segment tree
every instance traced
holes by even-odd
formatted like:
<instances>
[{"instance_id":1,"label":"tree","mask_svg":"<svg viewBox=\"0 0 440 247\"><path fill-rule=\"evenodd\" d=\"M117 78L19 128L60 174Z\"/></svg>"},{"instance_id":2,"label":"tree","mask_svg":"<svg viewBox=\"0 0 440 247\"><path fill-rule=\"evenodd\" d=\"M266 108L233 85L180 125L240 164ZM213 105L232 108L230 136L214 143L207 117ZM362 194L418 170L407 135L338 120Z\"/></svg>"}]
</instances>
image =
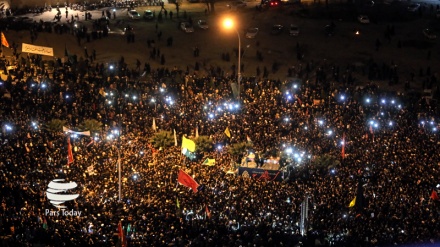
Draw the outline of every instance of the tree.
<instances>
[{"instance_id":1,"label":"tree","mask_svg":"<svg viewBox=\"0 0 440 247\"><path fill-rule=\"evenodd\" d=\"M334 155L328 154L324 154L320 156L318 156L313 160L312 164L314 168L318 171L322 173L324 173L329 169L333 168L339 165L341 163L340 162Z\"/></svg>"},{"instance_id":2,"label":"tree","mask_svg":"<svg viewBox=\"0 0 440 247\"><path fill-rule=\"evenodd\" d=\"M213 140L208 137L210 136L199 136L199 137L194 140L194 141L196 145L196 152L198 153L202 153L212 151L213 147Z\"/></svg>"},{"instance_id":3,"label":"tree","mask_svg":"<svg viewBox=\"0 0 440 247\"><path fill-rule=\"evenodd\" d=\"M100 132L102 127L102 123L97 120L93 119L86 119L81 123L80 128L83 131L89 131L92 133L90 134Z\"/></svg>"},{"instance_id":4,"label":"tree","mask_svg":"<svg viewBox=\"0 0 440 247\"><path fill-rule=\"evenodd\" d=\"M245 142L242 142L238 143L232 144L230 148L229 149L229 153L234 156L239 156L246 152L248 149L252 148L252 143Z\"/></svg>"},{"instance_id":5,"label":"tree","mask_svg":"<svg viewBox=\"0 0 440 247\"><path fill-rule=\"evenodd\" d=\"M66 121L64 120L57 119L53 119L46 123L45 125L45 129L53 133L62 132L63 128L66 124Z\"/></svg>"},{"instance_id":6,"label":"tree","mask_svg":"<svg viewBox=\"0 0 440 247\"><path fill-rule=\"evenodd\" d=\"M166 148L171 146L174 145L174 137L172 132L170 131L160 131L156 133L155 133L153 137L150 138L150 143L156 148Z\"/></svg>"}]
</instances>

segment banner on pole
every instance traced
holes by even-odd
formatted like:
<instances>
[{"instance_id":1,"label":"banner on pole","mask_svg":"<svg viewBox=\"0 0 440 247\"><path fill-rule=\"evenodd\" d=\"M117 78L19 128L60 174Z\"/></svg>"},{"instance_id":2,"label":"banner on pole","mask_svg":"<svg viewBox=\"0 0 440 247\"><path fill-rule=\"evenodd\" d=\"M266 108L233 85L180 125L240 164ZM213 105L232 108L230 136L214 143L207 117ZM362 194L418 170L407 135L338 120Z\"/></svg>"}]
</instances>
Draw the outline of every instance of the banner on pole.
<instances>
[{"instance_id":1,"label":"banner on pole","mask_svg":"<svg viewBox=\"0 0 440 247\"><path fill-rule=\"evenodd\" d=\"M50 56L54 56L53 52L53 48L51 47L38 46L24 43L22 43L22 52L29 53L37 54L41 55Z\"/></svg>"}]
</instances>

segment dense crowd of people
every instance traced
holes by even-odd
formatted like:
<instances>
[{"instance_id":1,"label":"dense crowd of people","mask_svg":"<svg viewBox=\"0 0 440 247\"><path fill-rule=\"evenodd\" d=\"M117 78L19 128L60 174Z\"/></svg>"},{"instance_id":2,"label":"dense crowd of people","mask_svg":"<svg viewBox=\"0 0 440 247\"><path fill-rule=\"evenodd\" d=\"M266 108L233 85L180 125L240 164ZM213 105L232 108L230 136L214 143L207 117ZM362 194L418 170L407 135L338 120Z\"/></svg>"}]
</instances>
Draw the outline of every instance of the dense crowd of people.
<instances>
[{"instance_id":1,"label":"dense crowd of people","mask_svg":"<svg viewBox=\"0 0 440 247\"><path fill-rule=\"evenodd\" d=\"M139 63L136 70L129 69L123 58L109 66L82 60L44 61L38 56L28 56L11 63L6 60L2 66L9 76L0 82L1 144L0 160L1 184L0 233L4 246L113 246L118 244L118 222L122 224L129 246L379 246L409 243L437 244L439 240L439 205L432 193L439 187L438 110L423 99L382 91L377 85L355 86L351 75L345 73L335 77L335 66L314 64L288 71L293 76L301 76L298 80L279 81L255 77L242 79L240 95L235 97L231 85L236 74L228 76L213 69L208 77L197 77L177 69L153 68L146 64L142 72ZM231 144L249 142L261 166L267 158L278 157L285 161L281 167L290 173L282 183L242 177L230 171L247 152L237 156L229 152ZM56 216L47 213L58 210L46 197L47 184L54 179L64 179L78 183L76 191L80 196L74 201L65 203L66 209L81 213L80 217ZM202 160L192 161L181 154L180 141L183 135L193 138L197 133L211 137L214 149L203 154ZM84 132L84 121L94 119L103 125L90 136L68 134L52 125L57 118L69 128ZM151 139L159 130L176 131L179 145L152 143L155 148L150 148ZM185 170L201 185L197 194L176 182L179 169ZM300 205L307 196L310 202L306 236L300 233ZM118 162L122 167L122 199L118 198ZM68 139L72 142L74 162L68 165ZM215 158L215 166L202 165L204 158ZM223 133L227 127L230 131L230 138ZM355 206L348 207L356 196Z\"/></svg>"},{"instance_id":2,"label":"dense crowd of people","mask_svg":"<svg viewBox=\"0 0 440 247\"><path fill-rule=\"evenodd\" d=\"M105 65L96 62L96 52L84 50L85 60L69 54L66 64L60 60L44 61L38 56L25 57L17 51L18 45L12 44L16 61L5 62L1 68L9 73L7 79L0 81L0 146L1 187L0 232L3 246L114 246L119 244L118 223L122 225L129 246L381 246L411 244L435 246L439 241L438 202L432 192L438 190L438 110L424 100L382 91L376 86L356 87L352 67L345 68L311 62L289 68L287 75L301 80L277 81L268 79L270 67L257 68L256 78L243 78L240 97L234 97L231 83L236 76L235 64L230 73L219 67L206 69L208 76L196 76L200 66L197 62L192 77L189 70L143 67L138 59L136 68L129 68L124 59ZM267 158L280 157L285 181L278 182L240 177L234 169L246 152L236 156L229 152L232 144L243 142L253 147L247 150L256 153L258 166L262 166ZM49 201L46 194L49 182L59 178L78 183L74 191L80 195L75 201L65 203L67 212L80 212L80 216L66 216ZM75 28L73 14L70 25L60 24L53 26L41 21L31 27L31 42L38 38L38 32L71 33L77 37L79 45L101 37L101 32L88 34L86 29ZM210 137L214 148L196 161L191 161L181 154L180 139L183 134L193 139L197 132ZM389 85L400 84L396 65L377 64L370 60L361 72L371 80L388 81ZM63 134L61 126L50 126L54 119L63 120L68 128L82 130L84 121L94 119L102 124L101 129L88 136ZM151 138L158 131L152 128L153 118L159 130L177 131L179 145L149 147ZM184 169L201 185L197 194L177 183L178 169ZM436 75L429 69L419 69L424 89L435 89L437 85ZM306 236L301 235L301 203L309 197L309 211ZM150 59L163 58L163 53L149 39ZM122 165L122 201L118 197L118 162ZM68 137L74 148L74 162L68 166ZM215 158L215 166L201 165L205 158ZM224 136L226 127L231 131L231 138ZM97 22L93 30L102 30L102 26ZM229 52L221 58L229 61ZM173 45L171 36L166 46ZM274 62L271 72L278 70Z\"/></svg>"}]
</instances>

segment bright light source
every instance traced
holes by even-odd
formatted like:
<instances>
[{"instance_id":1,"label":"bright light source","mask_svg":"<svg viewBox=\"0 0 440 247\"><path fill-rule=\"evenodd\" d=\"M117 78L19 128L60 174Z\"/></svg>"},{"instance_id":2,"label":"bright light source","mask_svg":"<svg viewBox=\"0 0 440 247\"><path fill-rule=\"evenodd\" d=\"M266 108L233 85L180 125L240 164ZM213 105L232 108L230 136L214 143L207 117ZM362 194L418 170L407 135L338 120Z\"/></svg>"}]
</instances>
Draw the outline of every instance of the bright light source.
<instances>
[{"instance_id":1,"label":"bright light source","mask_svg":"<svg viewBox=\"0 0 440 247\"><path fill-rule=\"evenodd\" d=\"M296 89L298 88L298 85L297 84L293 84L293 88Z\"/></svg>"},{"instance_id":2,"label":"bright light source","mask_svg":"<svg viewBox=\"0 0 440 247\"><path fill-rule=\"evenodd\" d=\"M109 100L108 103L110 106L112 103L112 101Z\"/></svg>"},{"instance_id":3,"label":"bright light source","mask_svg":"<svg viewBox=\"0 0 440 247\"><path fill-rule=\"evenodd\" d=\"M391 126L393 126L393 122L391 120L388 125Z\"/></svg>"},{"instance_id":4,"label":"bright light source","mask_svg":"<svg viewBox=\"0 0 440 247\"><path fill-rule=\"evenodd\" d=\"M217 145L217 148L216 146L217 150L222 150L222 145L218 144L220 145Z\"/></svg>"},{"instance_id":5,"label":"bright light source","mask_svg":"<svg viewBox=\"0 0 440 247\"><path fill-rule=\"evenodd\" d=\"M290 95L288 95L287 99L290 100L292 99L292 96Z\"/></svg>"},{"instance_id":6,"label":"bright light source","mask_svg":"<svg viewBox=\"0 0 440 247\"><path fill-rule=\"evenodd\" d=\"M341 100L345 100L345 95L341 95L340 98Z\"/></svg>"},{"instance_id":7,"label":"bright light source","mask_svg":"<svg viewBox=\"0 0 440 247\"><path fill-rule=\"evenodd\" d=\"M45 89L47 85L44 83L40 86L44 89L44 87Z\"/></svg>"},{"instance_id":8,"label":"bright light source","mask_svg":"<svg viewBox=\"0 0 440 247\"><path fill-rule=\"evenodd\" d=\"M210 119L213 119L214 118L214 114L212 113L210 113L209 116Z\"/></svg>"},{"instance_id":9,"label":"bright light source","mask_svg":"<svg viewBox=\"0 0 440 247\"><path fill-rule=\"evenodd\" d=\"M290 120L287 116L286 118L285 116L284 121L288 122Z\"/></svg>"},{"instance_id":10,"label":"bright light source","mask_svg":"<svg viewBox=\"0 0 440 247\"><path fill-rule=\"evenodd\" d=\"M160 88L159 90L160 92L164 92L164 88Z\"/></svg>"},{"instance_id":11,"label":"bright light source","mask_svg":"<svg viewBox=\"0 0 440 247\"><path fill-rule=\"evenodd\" d=\"M109 67L110 70L113 70L114 68L113 64L112 66L111 64Z\"/></svg>"},{"instance_id":12,"label":"bright light source","mask_svg":"<svg viewBox=\"0 0 440 247\"><path fill-rule=\"evenodd\" d=\"M5 125L6 130L10 131L11 129L12 131L12 127L9 125Z\"/></svg>"},{"instance_id":13,"label":"bright light source","mask_svg":"<svg viewBox=\"0 0 440 247\"><path fill-rule=\"evenodd\" d=\"M135 100L137 99L137 96L133 96L132 99Z\"/></svg>"},{"instance_id":14,"label":"bright light source","mask_svg":"<svg viewBox=\"0 0 440 247\"><path fill-rule=\"evenodd\" d=\"M284 151L288 154L291 154L293 152L292 148L288 148Z\"/></svg>"},{"instance_id":15,"label":"bright light source","mask_svg":"<svg viewBox=\"0 0 440 247\"><path fill-rule=\"evenodd\" d=\"M332 130L328 130L327 133L330 137L333 133L333 131Z\"/></svg>"},{"instance_id":16,"label":"bright light source","mask_svg":"<svg viewBox=\"0 0 440 247\"><path fill-rule=\"evenodd\" d=\"M305 128L303 129L308 130L308 127L306 126L303 127Z\"/></svg>"},{"instance_id":17,"label":"bright light source","mask_svg":"<svg viewBox=\"0 0 440 247\"><path fill-rule=\"evenodd\" d=\"M391 104L395 104L395 100L393 100L392 99Z\"/></svg>"},{"instance_id":18,"label":"bright light source","mask_svg":"<svg viewBox=\"0 0 440 247\"><path fill-rule=\"evenodd\" d=\"M217 107L217 111L221 112L222 110L222 108L221 107Z\"/></svg>"},{"instance_id":19,"label":"bright light source","mask_svg":"<svg viewBox=\"0 0 440 247\"><path fill-rule=\"evenodd\" d=\"M385 98L384 100L383 98L381 101L382 104L385 104L386 102Z\"/></svg>"},{"instance_id":20,"label":"bright light source","mask_svg":"<svg viewBox=\"0 0 440 247\"><path fill-rule=\"evenodd\" d=\"M229 19L225 19L223 22L223 26L227 29L229 29L234 28L234 24L233 20L228 18Z\"/></svg>"},{"instance_id":21,"label":"bright light source","mask_svg":"<svg viewBox=\"0 0 440 247\"><path fill-rule=\"evenodd\" d=\"M155 103L156 101L154 97L153 99L152 97L151 102Z\"/></svg>"},{"instance_id":22,"label":"bright light source","mask_svg":"<svg viewBox=\"0 0 440 247\"><path fill-rule=\"evenodd\" d=\"M236 109L240 107L240 106L237 102L234 106Z\"/></svg>"},{"instance_id":23,"label":"bright light source","mask_svg":"<svg viewBox=\"0 0 440 247\"><path fill-rule=\"evenodd\" d=\"M370 98L367 98L366 101L368 103L370 103L371 99L370 101Z\"/></svg>"},{"instance_id":24,"label":"bright light source","mask_svg":"<svg viewBox=\"0 0 440 247\"><path fill-rule=\"evenodd\" d=\"M378 126L378 123L375 123L374 126L376 128L378 128L379 124Z\"/></svg>"},{"instance_id":25,"label":"bright light source","mask_svg":"<svg viewBox=\"0 0 440 247\"><path fill-rule=\"evenodd\" d=\"M321 127L324 123L324 121L322 120L318 120L318 123Z\"/></svg>"}]
</instances>

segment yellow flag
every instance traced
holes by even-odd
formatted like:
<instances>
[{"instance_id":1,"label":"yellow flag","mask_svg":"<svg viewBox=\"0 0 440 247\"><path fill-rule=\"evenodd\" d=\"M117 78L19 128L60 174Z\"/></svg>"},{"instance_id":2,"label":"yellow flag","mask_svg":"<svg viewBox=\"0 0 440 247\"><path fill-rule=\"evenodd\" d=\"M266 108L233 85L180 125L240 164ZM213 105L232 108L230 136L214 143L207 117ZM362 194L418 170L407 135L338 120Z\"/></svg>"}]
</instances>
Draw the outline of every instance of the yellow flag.
<instances>
[{"instance_id":1,"label":"yellow flag","mask_svg":"<svg viewBox=\"0 0 440 247\"><path fill-rule=\"evenodd\" d=\"M215 159L211 159L207 158L203 163L204 165L213 166L215 165Z\"/></svg>"},{"instance_id":2,"label":"yellow flag","mask_svg":"<svg viewBox=\"0 0 440 247\"><path fill-rule=\"evenodd\" d=\"M186 138L183 135L182 142L182 149L186 148L187 150L191 152L195 152L195 146L196 148L195 142L191 140Z\"/></svg>"},{"instance_id":3,"label":"yellow flag","mask_svg":"<svg viewBox=\"0 0 440 247\"><path fill-rule=\"evenodd\" d=\"M230 127L227 127L224 132L227 137L230 138L231 138L231 134L229 128Z\"/></svg>"},{"instance_id":4,"label":"yellow flag","mask_svg":"<svg viewBox=\"0 0 440 247\"><path fill-rule=\"evenodd\" d=\"M353 200L350 202L349 207L354 207L356 202L356 195Z\"/></svg>"}]
</instances>

